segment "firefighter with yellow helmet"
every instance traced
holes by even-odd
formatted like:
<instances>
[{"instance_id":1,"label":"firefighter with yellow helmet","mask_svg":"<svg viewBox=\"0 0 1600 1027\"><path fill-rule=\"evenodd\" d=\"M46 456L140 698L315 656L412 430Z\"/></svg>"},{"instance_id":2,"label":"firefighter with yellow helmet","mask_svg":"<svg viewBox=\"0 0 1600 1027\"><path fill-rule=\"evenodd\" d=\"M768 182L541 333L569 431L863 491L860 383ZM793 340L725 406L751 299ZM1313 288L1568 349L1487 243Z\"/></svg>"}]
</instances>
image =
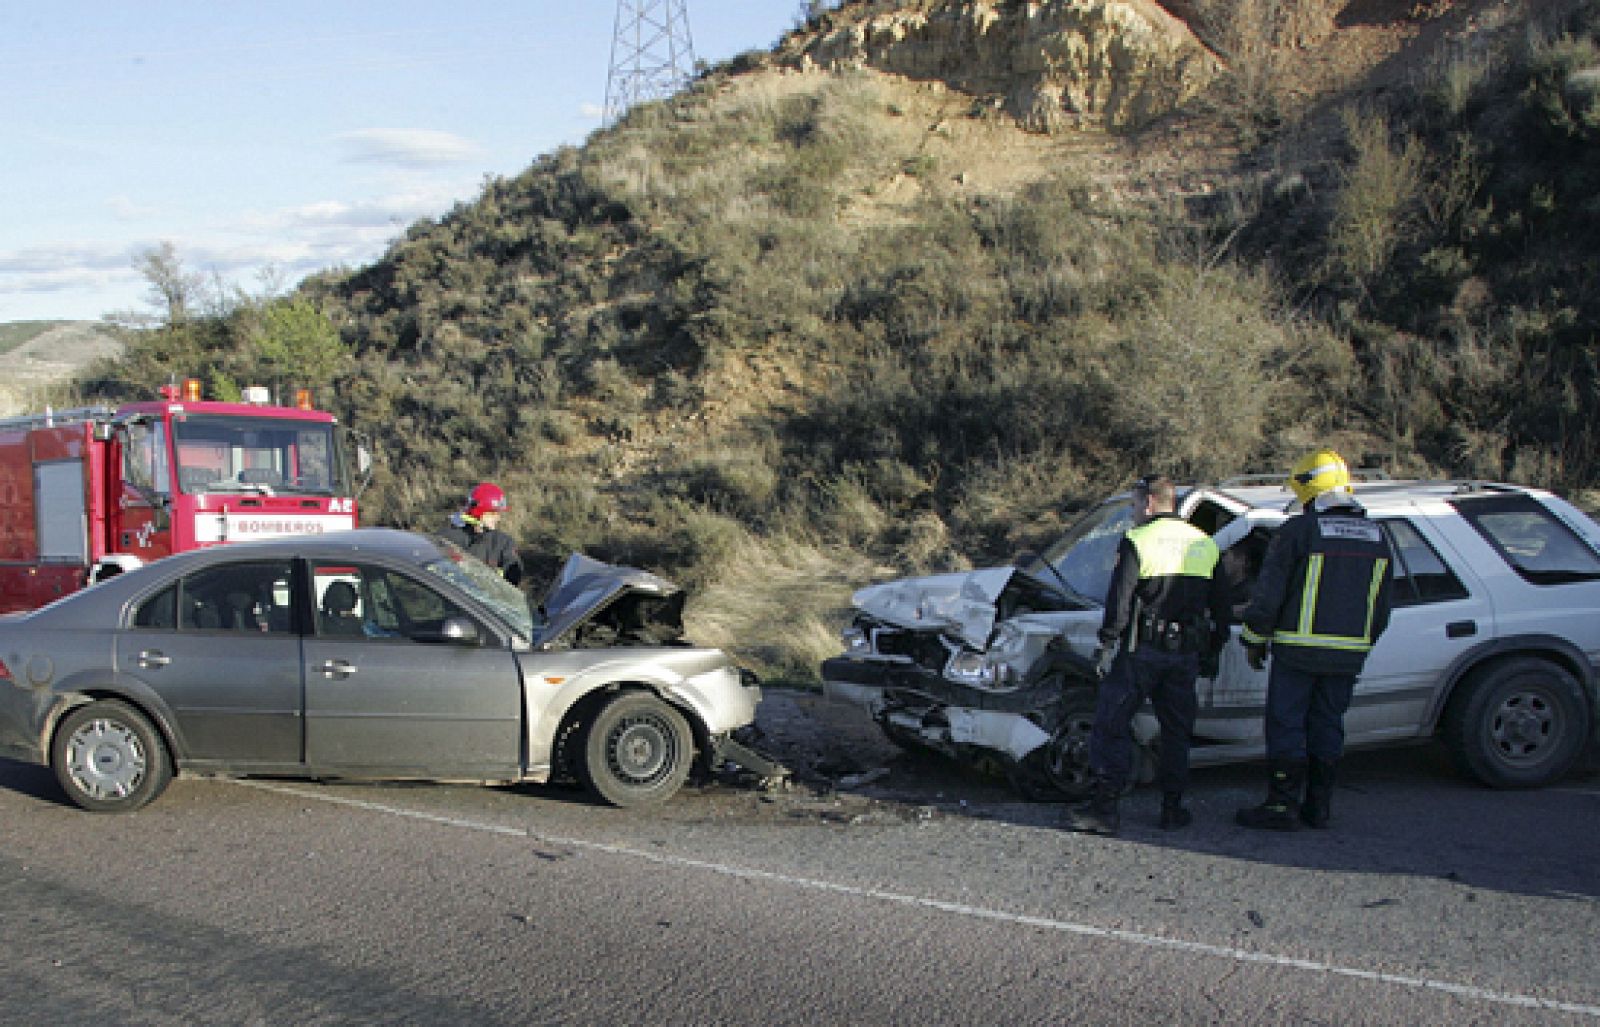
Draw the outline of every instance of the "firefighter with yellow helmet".
<instances>
[{"instance_id":1,"label":"firefighter with yellow helmet","mask_svg":"<svg viewBox=\"0 0 1600 1027\"><path fill-rule=\"evenodd\" d=\"M1260 805L1239 810L1236 820L1244 827L1281 830L1328 826L1335 767L1344 744L1343 719L1367 655L1389 622L1393 578L1392 557L1385 536L1352 495L1349 470L1344 460L1332 449L1320 449L1299 460L1285 482L1303 509L1276 532L1268 549L1248 607L1242 615L1242 637L1251 667L1261 671L1271 659L1264 726L1269 770L1267 797Z\"/></svg>"}]
</instances>

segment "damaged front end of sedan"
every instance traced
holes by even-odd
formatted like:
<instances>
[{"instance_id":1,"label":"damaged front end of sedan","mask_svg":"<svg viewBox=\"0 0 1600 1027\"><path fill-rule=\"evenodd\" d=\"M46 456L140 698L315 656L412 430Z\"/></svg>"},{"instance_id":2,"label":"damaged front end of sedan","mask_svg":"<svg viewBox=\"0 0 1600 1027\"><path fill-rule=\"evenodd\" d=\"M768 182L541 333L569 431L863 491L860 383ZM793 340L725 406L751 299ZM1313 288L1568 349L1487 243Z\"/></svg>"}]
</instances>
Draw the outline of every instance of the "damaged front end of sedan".
<instances>
[{"instance_id":1,"label":"damaged front end of sedan","mask_svg":"<svg viewBox=\"0 0 1600 1027\"><path fill-rule=\"evenodd\" d=\"M1079 594L1041 558L1025 557L1018 565L897 581L861 589L852 597L857 613L841 635L846 652L822 664L823 689L831 697L866 709L890 740L905 748L927 749L978 767L1001 769L1016 789L1029 798L1048 799L1083 795L1089 784L1087 750L1094 709L1094 670L1086 656L1099 620L1099 604Z\"/></svg>"}]
</instances>

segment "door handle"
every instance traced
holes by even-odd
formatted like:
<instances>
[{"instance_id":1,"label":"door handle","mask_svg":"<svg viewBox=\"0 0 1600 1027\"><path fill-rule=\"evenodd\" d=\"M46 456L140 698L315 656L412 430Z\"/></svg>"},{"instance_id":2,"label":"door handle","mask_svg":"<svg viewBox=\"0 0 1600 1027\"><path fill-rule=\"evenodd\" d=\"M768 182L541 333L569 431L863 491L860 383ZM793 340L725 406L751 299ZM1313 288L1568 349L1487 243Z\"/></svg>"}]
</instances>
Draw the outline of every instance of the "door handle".
<instances>
[{"instance_id":1,"label":"door handle","mask_svg":"<svg viewBox=\"0 0 1600 1027\"><path fill-rule=\"evenodd\" d=\"M137 661L142 668L149 669L154 669L166 666L171 663L171 658L156 650L144 650L139 653Z\"/></svg>"},{"instance_id":2,"label":"door handle","mask_svg":"<svg viewBox=\"0 0 1600 1027\"><path fill-rule=\"evenodd\" d=\"M346 660L330 659L324 661L320 669L323 675L328 678L346 678L356 673L358 668Z\"/></svg>"},{"instance_id":3,"label":"door handle","mask_svg":"<svg viewBox=\"0 0 1600 1027\"><path fill-rule=\"evenodd\" d=\"M1447 638L1460 638L1474 636L1477 632L1477 626L1474 620L1464 620L1450 623L1446 625Z\"/></svg>"}]
</instances>

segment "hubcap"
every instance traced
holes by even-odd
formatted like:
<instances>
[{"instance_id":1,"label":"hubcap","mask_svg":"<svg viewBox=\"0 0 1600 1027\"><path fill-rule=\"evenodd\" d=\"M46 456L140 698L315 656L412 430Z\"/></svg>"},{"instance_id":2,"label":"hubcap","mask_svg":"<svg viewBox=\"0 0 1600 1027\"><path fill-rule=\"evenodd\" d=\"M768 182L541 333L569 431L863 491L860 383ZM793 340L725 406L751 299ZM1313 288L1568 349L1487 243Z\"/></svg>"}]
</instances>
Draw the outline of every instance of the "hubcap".
<instances>
[{"instance_id":1,"label":"hubcap","mask_svg":"<svg viewBox=\"0 0 1600 1027\"><path fill-rule=\"evenodd\" d=\"M72 734L66 745L66 759L69 777L85 795L97 800L126 799L145 778L147 767L146 753L137 735L123 724L103 718L86 722Z\"/></svg>"},{"instance_id":2,"label":"hubcap","mask_svg":"<svg viewBox=\"0 0 1600 1027\"><path fill-rule=\"evenodd\" d=\"M642 715L623 720L611 732L607 749L607 762L614 774L634 785L650 785L667 776L677 762L676 738L668 725L658 717Z\"/></svg>"},{"instance_id":3,"label":"hubcap","mask_svg":"<svg viewBox=\"0 0 1600 1027\"><path fill-rule=\"evenodd\" d=\"M1559 732L1556 714L1550 703L1539 693L1525 691L1508 696L1497 711L1490 724L1491 737L1496 750L1509 762L1530 762L1535 761Z\"/></svg>"}]
</instances>

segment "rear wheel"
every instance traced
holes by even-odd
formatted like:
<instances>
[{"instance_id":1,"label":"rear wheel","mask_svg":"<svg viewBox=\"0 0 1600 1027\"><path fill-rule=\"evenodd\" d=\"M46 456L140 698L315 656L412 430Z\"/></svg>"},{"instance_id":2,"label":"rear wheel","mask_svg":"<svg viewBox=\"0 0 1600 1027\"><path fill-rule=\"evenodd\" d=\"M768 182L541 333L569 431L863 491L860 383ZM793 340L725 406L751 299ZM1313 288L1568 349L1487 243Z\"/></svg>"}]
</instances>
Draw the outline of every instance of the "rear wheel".
<instances>
[{"instance_id":1,"label":"rear wheel","mask_svg":"<svg viewBox=\"0 0 1600 1027\"><path fill-rule=\"evenodd\" d=\"M1444 721L1444 737L1460 770L1488 785L1500 788L1533 787L1554 781L1568 771L1581 753L1589 731L1590 711L1579 682L1558 664L1542 659L1521 656L1480 668L1463 681L1447 710Z\"/></svg>"},{"instance_id":2,"label":"rear wheel","mask_svg":"<svg viewBox=\"0 0 1600 1027\"><path fill-rule=\"evenodd\" d=\"M79 806L93 812L121 813L136 810L160 795L171 779L171 762L162 739L146 717L127 704L113 699L88 703L68 713L58 727L51 744L51 766L68 797Z\"/></svg>"},{"instance_id":3,"label":"rear wheel","mask_svg":"<svg viewBox=\"0 0 1600 1027\"><path fill-rule=\"evenodd\" d=\"M601 799L619 807L634 807L663 802L679 790L691 770L694 752L693 737L689 724L679 711L652 694L633 692L620 695L602 708L590 723L584 740L581 772L585 785Z\"/></svg>"}]
</instances>

